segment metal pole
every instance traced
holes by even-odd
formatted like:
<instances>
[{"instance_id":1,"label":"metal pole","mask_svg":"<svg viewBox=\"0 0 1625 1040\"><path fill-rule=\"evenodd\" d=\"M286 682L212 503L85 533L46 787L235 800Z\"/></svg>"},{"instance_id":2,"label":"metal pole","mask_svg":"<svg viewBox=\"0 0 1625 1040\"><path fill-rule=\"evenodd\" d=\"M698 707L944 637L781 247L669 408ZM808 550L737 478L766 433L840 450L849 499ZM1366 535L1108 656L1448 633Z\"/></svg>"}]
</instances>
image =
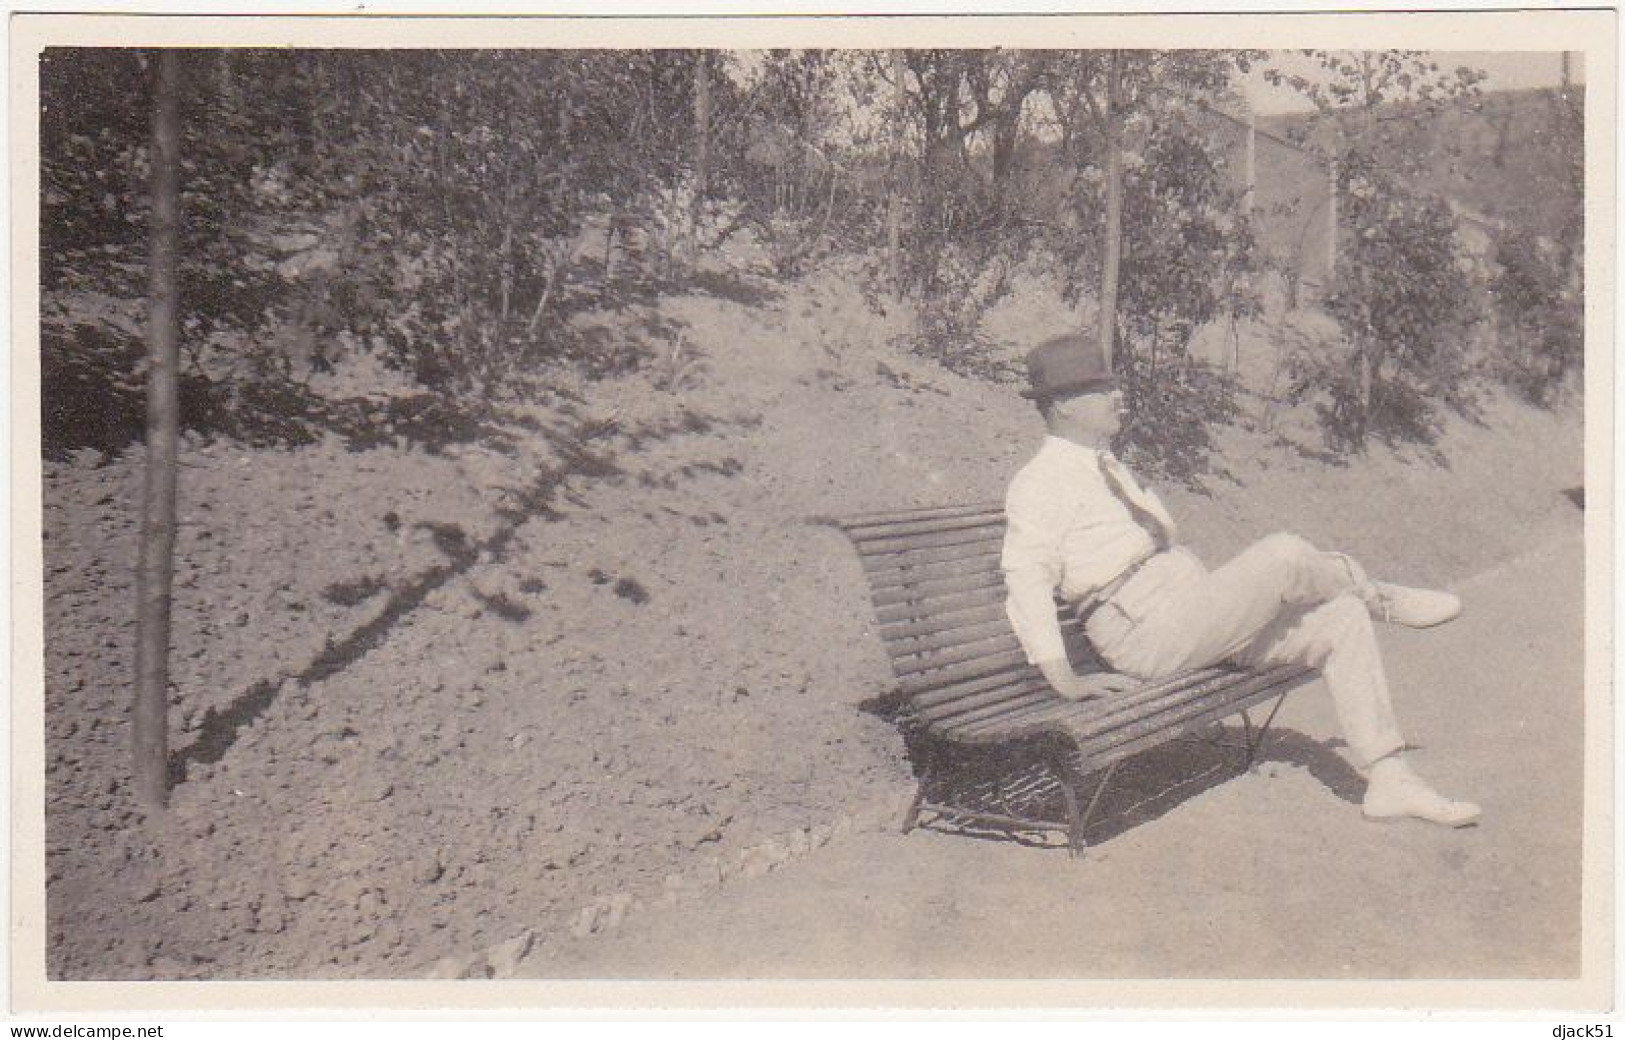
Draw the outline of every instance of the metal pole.
<instances>
[{"instance_id":1,"label":"metal pole","mask_svg":"<svg viewBox=\"0 0 1625 1040\"><path fill-rule=\"evenodd\" d=\"M176 515L178 435L178 349L179 129L178 101L180 70L177 50L160 50L152 137L153 153L147 430L137 582L138 623L132 722L134 792L141 806L160 811L167 803L167 732L168 660Z\"/></svg>"}]
</instances>

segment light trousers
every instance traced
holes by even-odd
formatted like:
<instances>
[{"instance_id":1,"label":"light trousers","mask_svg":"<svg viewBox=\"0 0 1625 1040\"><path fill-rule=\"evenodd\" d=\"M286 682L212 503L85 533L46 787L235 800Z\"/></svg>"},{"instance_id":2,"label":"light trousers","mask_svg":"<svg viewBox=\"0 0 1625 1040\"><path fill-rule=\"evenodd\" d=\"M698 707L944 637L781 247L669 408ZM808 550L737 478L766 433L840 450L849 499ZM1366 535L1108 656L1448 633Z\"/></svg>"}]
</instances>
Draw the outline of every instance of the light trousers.
<instances>
[{"instance_id":1,"label":"light trousers","mask_svg":"<svg viewBox=\"0 0 1625 1040\"><path fill-rule=\"evenodd\" d=\"M1149 559L1117 593L1091 613L1087 632L1097 651L1115 670L1148 680L1226 662L1254 668L1297 663L1319 672L1330 692L1343 735L1357 766L1364 767L1405 747L1395 716L1368 605L1375 593L1362 569L1345 555L1320 551L1297 535L1277 534L1261 540L1210 572L1193 553L1179 547Z\"/></svg>"}]
</instances>

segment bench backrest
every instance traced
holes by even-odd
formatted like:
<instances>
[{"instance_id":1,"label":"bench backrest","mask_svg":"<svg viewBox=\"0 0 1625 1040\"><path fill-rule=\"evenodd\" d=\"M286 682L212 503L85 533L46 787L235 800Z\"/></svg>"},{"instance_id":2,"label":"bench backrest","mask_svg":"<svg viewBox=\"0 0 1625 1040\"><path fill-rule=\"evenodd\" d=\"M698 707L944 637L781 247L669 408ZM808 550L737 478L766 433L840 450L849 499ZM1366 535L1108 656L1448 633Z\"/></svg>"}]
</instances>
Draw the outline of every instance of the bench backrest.
<instances>
[{"instance_id":1,"label":"bench backrest","mask_svg":"<svg viewBox=\"0 0 1625 1040\"><path fill-rule=\"evenodd\" d=\"M1028 663L1005 614L1005 589L999 560L1005 526L1001 503L990 502L861 515L835 521L856 547L869 583L877 621L897 681L891 703L905 702L926 721L1008 702L1013 697L1028 697L1048 689L1039 671ZM1089 670L1098 668L1075 618L1063 610L1062 630L1075 666Z\"/></svg>"}]
</instances>

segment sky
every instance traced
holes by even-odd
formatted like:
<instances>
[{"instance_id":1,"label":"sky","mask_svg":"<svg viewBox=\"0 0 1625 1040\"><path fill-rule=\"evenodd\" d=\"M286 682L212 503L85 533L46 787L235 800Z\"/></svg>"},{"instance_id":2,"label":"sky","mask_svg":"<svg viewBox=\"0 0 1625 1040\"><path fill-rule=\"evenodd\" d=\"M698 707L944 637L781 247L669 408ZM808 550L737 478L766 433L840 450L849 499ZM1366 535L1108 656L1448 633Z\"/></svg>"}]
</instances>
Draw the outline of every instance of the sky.
<instances>
[{"instance_id":1,"label":"sky","mask_svg":"<svg viewBox=\"0 0 1625 1040\"><path fill-rule=\"evenodd\" d=\"M1561 80L1561 52L1490 52L1480 51L1432 52L1430 58L1446 70L1464 65L1486 72L1488 77L1481 86L1486 91L1508 90L1558 86ZM1244 89L1255 111L1260 115L1303 110L1311 107L1299 94L1287 87L1273 87L1264 80L1262 66L1249 72ZM1265 67L1273 66L1293 74L1313 76L1316 70L1314 62L1295 51L1273 52ZM1584 83L1583 55L1575 54L1570 74L1575 83Z\"/></svg>"}]
</instances>

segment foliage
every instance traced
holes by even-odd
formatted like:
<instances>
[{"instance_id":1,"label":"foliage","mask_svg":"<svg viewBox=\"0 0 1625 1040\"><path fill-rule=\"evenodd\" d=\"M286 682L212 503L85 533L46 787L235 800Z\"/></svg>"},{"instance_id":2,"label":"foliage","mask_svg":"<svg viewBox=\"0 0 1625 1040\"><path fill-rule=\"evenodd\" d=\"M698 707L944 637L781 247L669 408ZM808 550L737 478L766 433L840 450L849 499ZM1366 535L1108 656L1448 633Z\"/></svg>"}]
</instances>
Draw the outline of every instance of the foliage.
<instances>
[{"instance_id":1,"label":"foliage","mask_svg":"<svg viewBox=\"0 0 1625 1040\"><path fill-rule=\"evenodd\" d=\"M891 288L918 316L917 348L962 372L997 372L981 323L1024 267L1058 264L1072 303L1097 295L1104 251L1104 172L1113 141L1122 146L1123 192L1117 355L1136 409L1128 445L1151 467L1190 476L1202 466L1208 425L1227 415L1229 385L1187 356L1193 333L1207 322L1252 314L1259 253L1205 119L1259 54L1239 51L1121 51L1115 106L1107 105L1111 51L979 50L694 52L690 50L454 51L229 50L187 52L182 328L192 421L239 429L302 397L301 384L345 350L373 352L447 400L488 403L560 363L597 375L643 362L636 336L610 334L587 311L626 309L688 280L719 277L704 261L735 235L760 247L772 275L784 279L841 250L866 255L877 270L866 289ZM1313 53L1324 75L1296 81L1318 106L1314 139L1342 168L1345 249L1331 307L1347 336L1346 353L1324 352L1298 368L1298 393L1323 396L1333 437L1356 446L1370 429L1422 431L1465 360L1464 275L1453 266L1449 214L1434 200L1398 196L1400 177L1370 160L1425 138L1432 113L1476 90L1473 73L1442 70L1414 52ZM147 141L152 84L147 55L135 50L48 50L41 60L42 289L48 299L99 294L130 302L145 295ZM1551 251L1509 242L1503 249L1499 314L1510 377L1534 396L1578 362L1579 209ZM47 392L77 403L56 413L66 431L100 394L122 416L139 381L138 325L92 318L55 327L47 338ZM1578 106L1559 108L1566 164L1580 176Z\"/></svg>"},{"instance_id":2,"label":"foliage","mask_svg":"<svg viewBox=\"0 0 1625 1040\"><path fill-rule=\"evenodd\" d=\"M1356 151L1349 152L1339 175L1343 240L1336 280L1324 308L1337 320L1349 347L1349 354L1303 357L1296 361L1294 396L1323 392L1329 400L1319 409L1330 447L1359 450L1371 432L1404 439L1430 441L1436 431L1439 404L1460 408L1467 403L1464 388L1470 366L1469 339L1477 314L1469 271L1456 246L1454 217L1444 200L1403 192Z\"/></svg>"},{"instance_id":3,"label":"foliage","mask_svg":"<svg viewBox=\"0 0 1625 1040\"><path fill-rule=\"evenodd\" d=\"M768 251L774 275L785 279L799 274L806 263L830 249L837 229L837 206L844 212L851 202L843 190L838 136L844 122L841 85L844 71L834 52L819 50L773 50L764 55L757 78L740 102L749 115L731 122L743 138L728 173L731 193L741 208L743 219Z\"/></svg>"},{"instance_id":4,"label":"foliage","mask_svg":"<svg viewBox=\"0 0 1625 1040\"><path fill-rule=\"evenodd\" d=\"M183 422L193 429L214 425L219 408L266 398L251 391L286 377L290 359L277 332L280 317L297 309L299 278L291 259L309 239L319 192L293 190L323 176L311 164L312 124L287 88L296 70L292 54L242 50L227 62L222 52L187 52L182 63L182 229L180 261ZM140 435L140 321L124 313L145 295L150 164L148 135L154 88L153 63L145 52L114 49L51 49L41 58L41 290L47 305L42 371L47 412L47 450L82 444L114 451ZM67 325L53 311L67 295L108 301Z\"/></svg>"},{"instance_id":5,"label":"foliage","mask_svg":"<svg viewBox=\"0 0 1625 1040\"><path fill-rule=\"evenodd\" d=\"M1250 278L1257 266L1253 232L1217 160L1176 107L1161 104L1149 118L1134 124L1140 143L1124 156L1123 236L1114 363L1125 380L1131 416L1122 434L1125 445L1146 467L1189 482L1206 466L1211 449L1211 426L1233 415L1233 384L1188 356L1189 343L1198 329L1221 316L1248 317L1260 306ZM1088 166L1069 196L1075 218L1051 241L1068 274L1064 289L1072 302L1093 294L1099 280L1098 229L1104 204L1104 177Z\"/></svg>"},{"instance_id":6,"label":"foliage","mask_svg":"<svg viewBox=\"0 0 1625 1040\"><path fill-rule=\"evenodd\" d=\"M302 380L342 348L375 350L429 388L487 398L539 366L568 358L584 347L570 315L645 287L661 264L630 249L653 240L662 212L689 169L694 51L385 52L232 50L187 52L183 113L183 340L189 377L230 388ZM50 50L41 61L43 290L49 296L90 291L138 300L144 291L148 115L153 85L147 55L135 50ZM136 355L131 350L83 352L84 336L63 336L51 344L79 356L57 360L53 372ZM246 403L266 396L228 391L223 400ZM109 324L107 335L129 338L131 329Z\"/></svg>"},{"instance_id":7,"label":"foliage","mask_svg":"<svg viewBox=\"0 0 1625 1040\"><path fill-rule=\"evenodd\" d=\"M1466 265L1457 251L1454 216L1442 198L1410 188L1405 182L1424 173L1439 120L1453 107L1477 98L1483 73L1464 66L1448 71L1421 52L1387 50L1354 52L1306 51L1321 73L1317 79L1269 70L1268 79L1294 87L1317 107L1317 138L1337 170L1339 232L1337 266L1325 307L1343 329L1349 352L1298 357L1294 363L1294 396L1325 395L1319 409L1328 445L1337 450L1362 450L1370 433L1430 442L1437 430L1438 405L1464 407L1463 378L1468 368L1467 337L1475 312Z\"/></svg>"},{"instance_id":8,"label":"foliage","mask_svg":"<svg viewBox=\"0 0 1625 1040\"><path fill-rule=\"evenodd\" d=\"M1269 68L1263 74L1270 83L1291 87L1314 105L1318 117L1303 136L1318 142L1323 150L1335 156L1354 143L1368 156L1382 155L1394 162L1393 171L1401 177L1414 177L1425 172L1424 164L1438 142L1435 130L1441 118L1464 103L1476 102L1485 73L1467 66L1446 69L1425 52L1388 49L1368 51L1305 50L1301 52L1318 69L1315 77Z\"/></svg>"},{"instance_id":9,"label":"foliage","mask_svg":"<svg viewBox=\"0 0 1625 1040\"><path fill-rule=\"evenodd\" d=\"M1132 352L1125 352L1118 361L1118 373L1127 401L1127 417L1117 439L1119 447L1143 470L1200 488L1202 476L1213 470L1213 428L1234 421L1238 411L1236 401L1237 386L1232 374L1180 352L1157 360Z\"/></svg>"},{"instance_id":10,"label":"foliage","mask_svg":"<svg viewBox=\"0 0 1625 1040\"><path fill-rule=\"evenodd\" d=\"M917 350L957 367L976 367L983 352L979 327L983 316L1009 289L1008 274L1026 252L1029 238L1019 199L1010 192L1008 154L1020 129L1023 109L1038 83L1034 65L1021 52L945 50L906 51L894 65L874 57L869 68L902 102L888 114L897 122L910 157L893 190L904 192L909 218L901 230L896 261L897 291L915 302L918 315ZM998 127L1007 146L995 141L984 158L979 146Z\"/></svg>"},{"instance_id":11,"label":"foliage","mask_svg":"<svg viewBox=\"0 0 1625 1040\"><path fill-rule=\"evenodd\" d=\"M1165 399L1161 381L1197 377L1187 365L1160 363L1183 353L1196 328L1223 312L1245 313L1250 306L1242 275L1254 263L1252 240L1217 160L1187 118L1194 99L1223 96L1234 74L1257 56L1252 52L1124 52L1117 113L1107 115L1108 51L916 51L901 60L906 137L919 163L908 197L911 218L902 236L900 272L904 290L916 304L921 349L955 367L974 370L986 352L979 333L982 317L1007 292L1011 273L1034 258L1035 241L1059 262L1070 300L1096 294L1103 251L1105 154L1114 119L1135 141L1125 168L1124 257L1117 315L1128 350L1147 354L1142 376L1158 389L1146 398ZM1191 452L1156 447L1160 426L1146 422L1134 434L1152 460ZM1059 140L1058 146L1027 143L1042 120ZM876 59L869 71L897 90L889 67Z\"/></svg>"},{"instance_id":12,"label":"foliage","mask_svg":"<svg viewBox=\"0 0 1625 1040\"><path fill-rule=\"evenodd\" d=\"M1500 235L1495 244L1495 257L1498 269L1490 284L1498 327L1498 368L1500 377L1532 403L1550 404L1583 363L1583 316L1576 283L1569 279L1570 269L1560 245L1511 228Z\"/></svg>"}]
</instances>

